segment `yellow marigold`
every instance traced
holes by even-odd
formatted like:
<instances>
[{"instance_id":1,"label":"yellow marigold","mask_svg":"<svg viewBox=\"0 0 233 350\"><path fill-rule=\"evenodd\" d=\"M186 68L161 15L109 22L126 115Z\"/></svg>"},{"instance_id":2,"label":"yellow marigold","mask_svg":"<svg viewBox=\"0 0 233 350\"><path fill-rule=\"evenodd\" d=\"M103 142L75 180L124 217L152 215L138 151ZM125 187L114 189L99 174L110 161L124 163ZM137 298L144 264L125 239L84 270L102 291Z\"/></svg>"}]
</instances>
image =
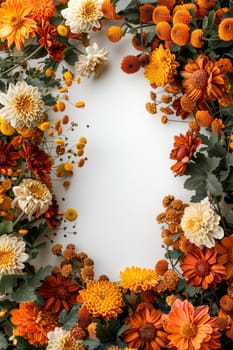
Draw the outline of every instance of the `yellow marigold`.
<instances>
[{"instance_id":1,"label":"yellow marigold","mask_svg":"<svg viewBox=\"0 0 233 350\"><path fill-rule=\"evenodd\" d=\"M190 29L188 25L183 23L177 23L172 27L171 34L171 40L176 44L182 46L186 45L188 41L189 37L189 33Z\"/></svg>"},{"instance_id":2,"label":"yellow marigold","mask_svg":"<svg viewBox=\"0 0 233 350\"><path fill-rule=\"evenodd\" d=\"M170 24L166 22L162 21L163 22L159 22L156 27L156 33L159 39L164 40L170 40L171 28Z\"/></svg>"},{"instance_id":3,"label":"yellow marigold","mask_svg":"<svg viewBox=\"0 0 233 350\"><path fill-rule=\"evenodd\" d=\"M201 110L197 111L197 112L195 116L197 123L202 127L209 127L211 124L213 120L213 118L210 113L206 110Z\"/></svg>"},{"instance_id":4,"label":"yellow marigold","mask_svg":"<svg viewBox=\"0 0 233 350\"><path fill-rule=\"evenodd\" d=\"M80 296L84 306L85 306L90 314L94 317L102 317L106 320L112 318L117 318L118 314L122 312L122 308L124 304L121 292L116 283L104 280L98 281L87 282L86 289L80 290Z\"/></svg>"},{"instance_id":5,"label":"yellow marigold","mask_svg":"<svg viewBox=\"0 0 233 350\"><path fill-rule=\"evenodd\" d=\"M218 34L220 39L224 41L229 41L233 40L233 18L231 17L227 18L224 18L220 23L218 29Z\"/></svg>"},{"instance_id":6,"label":"yellow marigold","mask_svg":"<svg viewBox=\"0 0 233 350\"><path fill-rule=\"evenodd\" d=\"M201 48L204 44L203 40L202 42L203 34L204 34L202 29L194 29L191 34L190 37L190 43L193 47L197 48Z\"/></svg>"},{"instance_id":7,"label":"yellow marigold","mask_svg":"<svg viewBox=\"0 0 233 350\"><path fill-rule=\"evenodd\" d=\"M164 22L168 22L170 19L171 18L169 9L165 6L159 5L155 7L152 14L152 19L155 24L157 24L162 21Z\"/></svg>"},{"instance_id":8,"label":"yellow marigold","mask_svg":"<svg viewBox=\"0 0 233 350\"><path fill-rule=\"evenodd\" d=\"M180 23L188 24L191 23L192 19L192 17L190 13L187 9L180 9L176 11L172 19L173 23L173 24Z\"/></svg>"},{"instance_id":9,"label":"yellow marigold","mask_svg":"<svg viewBox=\"0 0 233 350\"><path fill-rule=\"evenodd\" d=\"M66 37L68 34L68 27L64 25L58 25L57 27L57 31L60 36Z\"/></svg>"},{"instance_id":10,"label":"yellow marigold","mask_svg":"<svg viewBox=\"0 0 233 350\"><path fill-rule=\"evenodd\" d=\"M179 277L175 270L170 269L166 271L163 277L163 280L166 286L169 290L170 291L174 291L176 289L179 279Z\"/></svg>"},{"instance_id":11,"label":"yellow marigold","mask_svg":"<svg viewBox=\"0 0 233 350\"><path fill-rule=\"evenodd\" d=\"M73 208L71 208L67 209L64 213L65 217L68 221L73 221L77 219L78 215L77 210Z\"/></svg>"},{"instance_id":12,"label":"yellow marigold","mask_svg":"<svg viewBox=\"0 0 233 350\"><path fill-rule=\"evenodd\" d=\"M170 50L164 48L162 44L156 49L150 53L150 63L145 66L144 75L149 80L151 84L155 84L157 86L164 86L168 83L173 81L174 77L177 73L176 69L180 64L175 60L176 58L175 54L172 54Z\"/></svg>"},{"instance_id":13,"label":"yellow marigold","mask_svg":"<svg viewBox=\"0 0 233 350\"><path fill-rule=\"evenodd\" d=\"M116 42L120 41L123 35L123 29L119 26L114 26L116 25L109 27L106 34L108 39L112 42Z\"/></svg>"},{"instance_id":14,"label":"yellow marigold","mask_svg":"<svg viewBox=\"0 0 233 350\"><path fill-rule=\"evenodd\" d=\"M140 291L145 291L154 287L157 285L160 279L158 275L155 270L151 269L147 269L133 266L134 267L128 267L124 270L120 272L120 276L121 280L119 283L120 286L125 289L129 289L134 292L137 293L142 292Z\"/></svg>"}]
</instances>

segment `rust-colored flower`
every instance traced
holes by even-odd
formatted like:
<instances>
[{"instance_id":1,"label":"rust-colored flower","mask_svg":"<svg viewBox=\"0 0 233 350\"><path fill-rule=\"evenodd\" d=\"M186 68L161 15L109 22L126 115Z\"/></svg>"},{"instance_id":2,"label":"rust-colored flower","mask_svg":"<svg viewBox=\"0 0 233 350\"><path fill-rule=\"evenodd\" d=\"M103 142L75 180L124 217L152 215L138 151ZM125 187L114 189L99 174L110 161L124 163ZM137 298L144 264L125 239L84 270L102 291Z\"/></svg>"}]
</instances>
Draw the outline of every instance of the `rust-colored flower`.
<instances>
[{"instance_id":1,"label":"rust-colored flower","mask_svg":"<svg viewBox=\"0 0 233 350\"><path fill-rule=\"evenodd\" d=\"M175 136L174 139L174 148L171 152L170 155L170 159L176 160L177 161L171 168L176 174L177 175L182 175L185 173L187 166L188 163L192 157L195 151L200 144L201 140L192 130L188 130L185 135L181 134L179 136Z\"/></svg>"},{"instance_id":2,"label":"rust-colored flower","mask_svg":"<svg viewBox=\"0 0 233 350\"><path fill-rule=\"evenodd\" d=\"M53 196L52 201L52 202L47 211L43 215L49 228L53 229L57 227L58 223L60 222L59 217L59 207L55 198Z\"/></svg>"},{"instance_id":3,"label":"rust-colored flower","mask_svg":"<svg viewBox=\"0 0 233 350\"><path fill-rule=\"evenodd\" d=\"M112 318L117 318L118 314L122 312L122 308L124 305L122 294L119 288L116 283L105 280L95 280L86 284L86 289L82 289L78 298L78 300L82 299L81 300L88 311L93 317L102 317L106 320Z\"/></svg>"},{"instance_id":4,"label":"rust-colored flower","mask_svg":"<svg viewBox=\"0 0 233 350\"><path fill-rule=\"evenodd\" d=\"M216 324L215 319L208 314L209 310L208 306L201 306L195 309L191 303L186 300L183 301L176 299L172 306L171 311L166 315L162 316L164 322L163 325L166 332L169 333L168 338L170 342L168 345L170 349L174 347L178 350L214 349L219 349L221 346L219 339L221 335L218 331Z\"/></svg>"},{"instance_id":5,"label":"rust-colored flower","mask_svg":"<svg viewBox=\"0 0 233 350\"><path fill-rule=\"evenodd\" d=\"M145 32L141 32L143 33L133 35L132 38L132 44L135 49L139 51L143 51L146 47L146 45L145 45L147 33Z\"/></svg>"},{"instance_id":6,"label":"rust-colored flower","mask_svg":"<svg viewBox=\"0 0 233 350\"><path fill-rule=\"evenodd\" d=\"M202 287L204 289L211 287L215 288L217 283L220 283L226 276L226 272L225 267L217 262L217 251L213 248L209 248L205 247L201 249L195 246L194 246L192 250L187 253L182 260L180 266L183 271L183 276L188 279L188 284L198 287Z\"/></svg>"},{"instance_id":7,"label":"rust-colored flower","mask_svg":"<svg viewBox=\"0 0 233 350\"><path fill-rule=\"evenodd\" d=\"M16 327L14 330L14 335L23 337L23 338L28 340L29 344L34 345L43 345L47 344L48 340L47 336L48 332L53 331L55 327L59 326L57 315L51 312L43 310L38 305L33 302L27 302L25 303L20 303L18 309L13 309L11 312L11 321Z\"/></svg>"},{"instance_id":8,"label":"rust-colored flower","mask_svg":"<svg viewBox=\"0 0 233 350\"><path fill-rule=\"evenodd\" d=\"M159 350L162 348L166 348L167 342L167 336L166 332L164 332L162 323L161 312L153 307L151 304L150 308L148 303L148 306L140 309L133 314L131 316L127 321L131 327L124 332L124 340L130 348L133 348L145 350Z\"/></svg>"},{"instance_id":9,"label":"rust-colored flower","mask_svg":"<svg viewBox=\"0 0 233 350\"><path fill-rule=\"evenodd\" d=\"M133 55L129 55L124 57L121 63L121 68L125 73L130 74L136 73L140 68L141 66L140 61L138 56Z\"/></svg>"},{"instance_id":10,"label":"rust-colored flower","mask_svg":"<svg viewBox=\"0 0 233 350\"><path fill-rule=\"evenodd\" d=\"M152 14L155 7L153 5L149 4L144 4L139 7L139 17L141 22L147 23L151 21L152 21Z\"/></svg>"},{"instance_id":11,"label":"rust-colored flower","mask_svg":"<svg viewBox=\"0 0 233 350\"><path fill-rule=\"evenodd\" d=\"M17 162L17 161L20 157L19 153L15 151L11 143L7 143L2 138L0 141L0 168L2 169L6 169L6 170L15 166L16 166Z\"/></svg>"},{"instance_id":12,"label":"rust-colored flower","mask_svg":"<svg viewBox=\"0 0 233 350\"><path fill-rule=\"evenodd\" d=\"M39 293L45 300L44 309L50 311L54 313L59 313L63 309L70 310L71 306L75 304L78 293L79 288L80 288L78 284L72 282L70 278L63 278L60 273L56 275L51 275L46 277L43 283L39 288Z\"/></svg>"},{"instance_id":13,"label":"rust-colored flower","mask_svg":"<svg viewBox=\"0 0 233 350\"><path fill-rule=\"evenodd\" d=\"M221 242L217 241L216 240L215 248L217 252L217 259L218 263L224 266L225 266L226 272L226 279L228 280L232 278L233 276L233 234L231 234L231 235L222 239Z\"/></svg>"}]
</instances>

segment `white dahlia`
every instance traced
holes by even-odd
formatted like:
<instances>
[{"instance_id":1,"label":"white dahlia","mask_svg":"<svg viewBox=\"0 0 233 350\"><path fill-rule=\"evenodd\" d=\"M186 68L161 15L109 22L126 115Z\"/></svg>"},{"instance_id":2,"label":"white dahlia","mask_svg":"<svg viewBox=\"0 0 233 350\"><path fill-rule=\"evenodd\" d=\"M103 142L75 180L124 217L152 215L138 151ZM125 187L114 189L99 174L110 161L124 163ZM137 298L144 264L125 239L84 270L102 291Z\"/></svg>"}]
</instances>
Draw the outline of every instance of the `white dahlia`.
<instances>
[{"instance_id":1,"label":"white dahlia","mask_svg":"<svg viewBox=\"0 0 233 350\"><path fill-rule=\"evenodd\" d=\"M3 275L16 274L20 274L24 267L24 262L28 259L29 255L25 252L25 242L24 242L22 237L16 237L16 236L12 234L6 235L8 234L4 234L0 236L0 277L1 279Z\"/></svg>"},{"instance_id":2,"label":"white dahlia","mask_svg":"<svg viewBox=\"0 0 233 350\"><path fill-rule=\"evenodd\" d=\"M38 88L27 84L25 81L18 81L15 85L10 83L7 93L0 93L0 102L3 106L0 110L1 116L7 120L14 128L33 127L37 126L41 122L41 118L43 113L45 109L43 100Z\"/></svg>"},{"instance_id":3,"label":"white dahlia","mask_svg":"<svg viewBox=\"0 0 233 350\"><path fill-rule=\"evenodd\" d=\"M19 186L14 186L13 191L15 198L12 203L12 206L15 207L16 205L28 216L28 220L31 221L34 214L38 218L47 211L49 207L52 202L52 195L46 185L37 180L28 179L21 182Z\"/></svg>"},{"instance_id":4,"label":"white dahlia","mask_svg":"<svg viewBox=\"0 0 233 350\"><path fill-rule=\"evenodd\" d=\"M74 350L84 350L84 344L82 340L76 340L70 333L70 332L58 327L54 329L55 330L48 333L48 344L46 350L67 350L65 349Z\"/></svg>"},{"instance_id":5,"label":"white dahlia","mask_svg":"<svg viewBox=\"0 0 233 350\"><path fill-rule=\"evenodd\" d=\"M200 203L193 203L186 207L181 222L181 227L184 232L185 237L192 243L201 248L204 246L210 248L215 246L215 239L219 239L223 238L224 234L224 230L220 225L220 218L211 207L208 198L204 198Z\"/></svg>"},{"instance_id":6,"label":"white dahlia","mask_svg":"<svg viewBox=\"0 0 233 350\"><path fill-rule=\"evenodd\" d=\"M87 55L81 55L80 54L79 59L80 60L75 63L75 70L77 75L89 77L93 72L97 75L101 72L102 66L107 62L108 58L108 54L109 52L104 48L100 49L97 43L93 43L93 44L87 47L86 50Z\"/></svg>"},{"instance_id":7,"label":"white dahlia","mask_svg":"<svg viewBox=\"0 0 233 350\"><path fill-rule=\"evenodd\" d=\"M101 2L98 0L69 0L67 8L61 11L62 16L66 19L65 24L70 27L71 32L78 33L92 30L94 28L100 28L101 25L100 20L103 16L101 9Z\"/></svg>"}]
</instances>

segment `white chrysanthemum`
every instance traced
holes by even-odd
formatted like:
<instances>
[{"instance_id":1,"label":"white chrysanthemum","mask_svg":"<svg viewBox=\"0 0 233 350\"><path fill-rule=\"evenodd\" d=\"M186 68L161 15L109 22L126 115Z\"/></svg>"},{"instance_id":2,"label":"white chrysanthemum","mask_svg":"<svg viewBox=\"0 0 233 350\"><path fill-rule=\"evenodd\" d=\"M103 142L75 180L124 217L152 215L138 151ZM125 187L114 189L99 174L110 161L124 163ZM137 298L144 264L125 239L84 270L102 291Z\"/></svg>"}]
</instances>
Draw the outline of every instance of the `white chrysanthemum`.
<instances>
[{"instance_id":1,"label":"white chrysanthemum","mask_svg":"<svg viewBox=\"0 0 233 350\"><path fill-rule=\"evenodd\" d=\"M41 122L41 118L43 113L45 109L43 100L39 91L37 87L32 86L23 81L18 81L15 85L10 83L7 93L0 93L0 102L3 106L0 111L1 111L1 117L5 118L12 126L16 128L31 127L35 127Z\"/></svg>"},{"instance_id":2,"label":"white chrysanthemum","mask_svg":"<svg viewBox=\"0 0 233 350\"><path fill-rule=\"evenodd\" d=\"M52 195L46 185L37 180L27 179L22 182L19 186L13 186L13 190L15 197L12 203L12 206L15 207L16 205L28 216L28 220L31 221L34 214L37 217L39 217L47 211L49 207L52 202Z\"/></svg>"},{"instance_id":3,"label":"white chrysanthemum","mask_svg":"<svg viewBox=\"0 0 233 350\"><path fill-rule=\"evenodd\" d=\"M28 258L29 257L27 253L25 253L25 243L22 238L23 237L16 237L16 236L12 234L6 235L8 234L4 234L0 236L0 279L3 275L16 274L22 273L21 272L24 267L24 263Z\"/></svg>"},{"instance_id":4,"label":"white chrysanthemum","mask_svg":"<svg viewBox=\"0 0 233 350\"><path fill-rule=\"evenodd\" d=\"M93 43L93 44L87 47L86 49L87 55L81 55L80 54L79 59L80 60L75 63L75 70L77 75L89 77L93 72L98 75L99 74L101 70L103 65L107 62L108 58L108 53L110 52L104 48L100 49L97 43Z\"/></svg>"},{"instance_id":5,"label":"white chrysanthemum","mask_svg":"<svg viewBox=\"0 0 233 350\"><path fill-rule=\"evenodd\" d=\"M98 0L69 0L67 8L61 11L62 16L66 19L65 24L70 27L71 32L78 33L88 31L94 28L100 28L101 25L100 20L103 16L101 9L101 2Z\"/></svg>"},{"instance_id":6,"label":"white chrysanthemum","mask_svg":"<svg viewBox=\"0 0 233 350\"><path fill-rule=\"evenodd\" d=\"M223 228L219 225L220 221L220 216L216 214L210 205L208 198L204 198L200 203L194 203L185 208L183 216L181 222L181 226L185 236L190 242L201 248L201 247L205 246L210 248L215 246L215 239L219 239L223 238L224 234Z\"/></svg>"},{"instance_id":7,"label":"white chrysanthemum","mask_svg":"<svg viewBox=\"0 0 233 350\"><path fill-rule=\"evenodd\" d=\"M48 333L48 344L46 350L67 350L65 349L74 350L84 350L84 344L82 340L77 340L72 336L71 336L70 332L58 327L57 326L54 330Z\"/></svg>"}]
</instances>

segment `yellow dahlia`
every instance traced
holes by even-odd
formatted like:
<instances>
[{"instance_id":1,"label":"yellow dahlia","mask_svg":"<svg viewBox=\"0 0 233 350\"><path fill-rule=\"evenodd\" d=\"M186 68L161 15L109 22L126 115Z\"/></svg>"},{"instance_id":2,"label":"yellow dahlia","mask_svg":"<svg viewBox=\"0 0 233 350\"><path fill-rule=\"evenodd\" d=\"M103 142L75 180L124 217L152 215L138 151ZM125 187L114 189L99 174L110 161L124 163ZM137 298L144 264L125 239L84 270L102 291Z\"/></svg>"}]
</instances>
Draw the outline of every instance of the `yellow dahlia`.
<instances>
[{"instance_id":1,"label":"yellow dahlia","mask_svg":"<svg viewBox=\"0 0 233 350\"><path fill-rule=\"evenodd\" d=\"M0 39L3 41L7 40L8 47L15 43L17 50L21 50L23 47L24 41L30 37L35 36L35 32L37 27L36 23L33 19L29 17L32 9L32 5L26 4L24 0L7 0L2 3L0 9Z\"/></svg>"},{"instance_id":2,"label":"yellow dahlia","mask_svg":"<svg viewBox=\"0 0 233 350\"><path fill-rule=\"evenodd\" d=\"M119 284L120 284L121 287L125 289L129 289L134 292L137 293L148 290L156 286L158 283L160 279L158 275L155 271L154 269L148 269L132 266L134 267L129 267L125 269L126 270L120 272L120 276L121 280Z\"/></svg>"},{"instance_id":3,"label":"yellow dahlia","mask_svg":"<svg viewBox=\"0 0 233 350\"><path fill-rule=\"evenodd\" d=\"M116 283L105 280L97 280L99 281L94 281L87 283L86 289L81 290L80 293L81 299L84 305L93 317L102 317L107 320L113 317L117 318L118 314L122 312L121 308L124 304L120 290L116 284Z\"/></svg>"},{"instance_id":4,"label":"yellow dahlia","mask_svg":"<svg viewBox=\"0 0 233 350\"><path fill-rule=\"evenodd\" d=\"M176 69L179 65L179 63L175 61L175 54L171 54L170 50L164 48L162 44L150 53L150 63L145 66L144 75L149 80L151 84L155 84L157 86L164 86L168 83L171 83L174 79L174 77L177 73Z\"/></svg>"}]
</instances>

